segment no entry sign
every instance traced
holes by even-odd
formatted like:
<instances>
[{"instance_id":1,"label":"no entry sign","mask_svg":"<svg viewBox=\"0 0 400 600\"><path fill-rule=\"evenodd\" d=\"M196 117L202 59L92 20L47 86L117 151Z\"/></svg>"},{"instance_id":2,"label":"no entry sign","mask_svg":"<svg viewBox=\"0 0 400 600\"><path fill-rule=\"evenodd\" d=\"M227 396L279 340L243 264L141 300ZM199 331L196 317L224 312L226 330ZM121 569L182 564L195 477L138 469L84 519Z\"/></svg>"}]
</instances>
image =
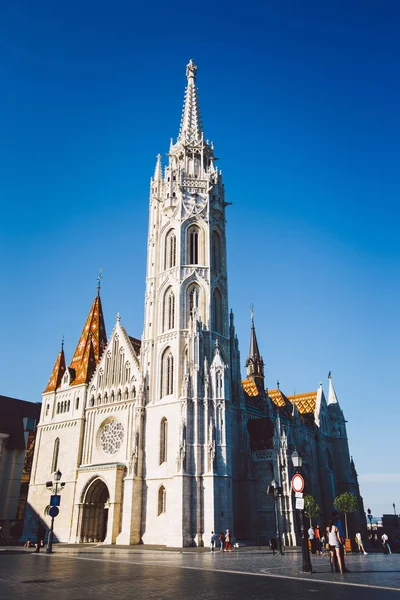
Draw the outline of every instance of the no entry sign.
<instances>
[{"instance_id":1,"label":"no entry sign","mask_svg":"<svg viewBox=\"0 0 400 600\"><path fill-rule=\"evenodd\" d=\"M302 476L300 474L296 473L293 477L291 482L292 488L295 492L302 492L304 488L304 480Z\"/></svg>"}]
</instances>

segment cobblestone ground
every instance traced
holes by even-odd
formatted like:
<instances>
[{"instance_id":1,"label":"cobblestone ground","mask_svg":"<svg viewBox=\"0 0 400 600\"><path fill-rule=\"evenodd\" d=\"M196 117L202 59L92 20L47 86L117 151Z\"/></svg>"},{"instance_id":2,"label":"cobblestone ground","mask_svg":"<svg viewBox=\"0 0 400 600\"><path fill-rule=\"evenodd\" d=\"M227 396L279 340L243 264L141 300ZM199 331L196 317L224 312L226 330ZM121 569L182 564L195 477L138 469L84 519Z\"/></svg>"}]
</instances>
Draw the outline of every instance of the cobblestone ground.
<instances>
[{"instance_id":1,"label":"cobblestone ground","mask_svg":"<svg viewBox=\"0 0 400 600\"><path fill-rule=\"evenodd\" d=\"M120 600L139 598L166 600L188 598L192 600L229 599L305 600L322 594L325 600L388 600L400 597L400 555L385 556L378 554L348 556L346 560L351 573L343 575L331 573L327 557L313 557L313 566L316 572L312 574L300 574L301 556L297 554L282 556L259 552L205 553L130 551L102 549L94 549L83 552L57 552L52 555L41 554L37 555L28 550L24 552L0 552L0 598L6 600L30 599L35 600L89 600L116 597Z\"/></svg>"}]
</instances>

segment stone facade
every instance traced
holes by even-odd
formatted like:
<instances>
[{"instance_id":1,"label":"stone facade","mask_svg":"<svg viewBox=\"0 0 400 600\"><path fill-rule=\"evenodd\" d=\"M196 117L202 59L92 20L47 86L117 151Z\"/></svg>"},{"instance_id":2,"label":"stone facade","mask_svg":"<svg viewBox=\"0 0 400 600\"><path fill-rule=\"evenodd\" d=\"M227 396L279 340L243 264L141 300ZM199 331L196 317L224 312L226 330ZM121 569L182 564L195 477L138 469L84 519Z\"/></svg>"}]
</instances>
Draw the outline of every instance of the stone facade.
<instances>
[{"instance_id":1,"label":"stone facade","mask_svg":"<svg viewBox=\"0 0 400 600\"><path fill-rule=\"evenodd\" d=\"M150 187L149 221L143 338L139 340L129 336L118 318L109 340L106 336L99 287L69 368L61 347L43 398L29 499L30 512L26 520L26 537L38 515L48 522L49 493L46 484L56 469L61 469L63 486L60 513L55 522L55 540L72 542L104 542L114 544L162 544L178 547L207 544L210 532L231 529L236 536L245 539L274 534L273 500L265 492L273 476L283 490L278 502L281 531L287 544L296 544L297 529L290 485L291 474L290 455L295 446L304 453L308 489L319 499L326 518L338 490L354 490L359 496L356 474L349 457L344 417L336 400L326 401L321 388L306 400L301 396L287 397L279 391L265 392L263 362L259 353L253 319L246 380L241 381L238 343L232 311L229 315L225 223L226 203L221 171L215 166L214 146L204 139L196 85L196 65L190 60L186 70L187 82L181 126L176 144L172 140L164 169L159 154Z\"/></svg>"}]
</instances>

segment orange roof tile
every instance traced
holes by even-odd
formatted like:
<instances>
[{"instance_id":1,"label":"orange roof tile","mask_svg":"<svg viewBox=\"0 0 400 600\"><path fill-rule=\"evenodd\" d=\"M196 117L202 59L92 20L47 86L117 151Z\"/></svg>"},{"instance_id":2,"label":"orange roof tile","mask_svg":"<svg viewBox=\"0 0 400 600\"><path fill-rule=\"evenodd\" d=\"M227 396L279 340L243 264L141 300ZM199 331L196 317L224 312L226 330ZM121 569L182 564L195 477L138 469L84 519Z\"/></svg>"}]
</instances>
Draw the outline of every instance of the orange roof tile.
<instances>
[{"instance_id":1,"label":"orange roof tile","mask_svg":"<svg viewBox=\"0 0 400 600\"><path fill-rule=\"evenodd\" d=\"M274 390L268 390L267 393L269 397L272 401L277 407L282 407L286 406L286 403L284 394L278 389Z\"/></svg>"},{"instance_id":2,"label":"orange roof tile","mask_svg":"<svg viewBox=\"0 0 400 600\"><path fill-rule=\"evenodd\" d=\"M288 396L288 398L293 405L294 403L297 409L300 414L305 414L314 413L316 405L317 392L309 392L311 393L295 394L297 395Z\"/></svg>"},{"instance_id":3,"label":"orange roof tile","mask_svg":"<svg viewBox=\"0 0 400 600\"><path fill-rule=\"evenodd\" d=\"M70 385L78 385L89 381L100 359L107 342L104 321L100 296L97 295L92 305L73 357L70 366L75 372L75 377Z\"/></svg>"},{"instance_id":4,"label":"orange roof tile","mask_svg":"<svg viewBox=\"0 0 400 600\"><path fill-rule=\"evenodd\" d=\"M259 392L256 383L251 379L247 379L242 381L242 385L244 390L248 396L253 397L259 396Z\"/></svg>"},{"instance_id":5,"label":"orange roof tile","mask_svg":"<svg viewBox=\"0 0 400 600\"><path fill-rule=\"evenodd\" d=\"M58 355L52 371L51 375L44 393L49 392L55 391L56 389L60 387L62 378L64 374L66 369L65 358L63 349L61 349Z\"/></svg>"}]
</instances>

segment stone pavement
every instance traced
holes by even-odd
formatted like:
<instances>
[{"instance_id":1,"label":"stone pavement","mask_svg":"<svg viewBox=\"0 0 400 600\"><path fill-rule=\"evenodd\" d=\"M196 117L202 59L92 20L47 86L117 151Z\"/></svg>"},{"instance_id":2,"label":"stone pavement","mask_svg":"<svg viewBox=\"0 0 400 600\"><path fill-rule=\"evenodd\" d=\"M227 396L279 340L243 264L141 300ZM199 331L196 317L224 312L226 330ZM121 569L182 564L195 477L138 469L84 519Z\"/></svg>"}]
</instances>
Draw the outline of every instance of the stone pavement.
<instances>
[{"instance_id":1,"label":"stone pavement","mask_svg":"<svg viewBox=\"0 0 400 600\"><path fill-rule=\"evenodd\" d=\"M301 553L293 552L283 555L273 555L270 551L254 548L241 548L228 553L217 551L212 553L207 549L167 549L163 547L126 546L78 545L55 544L53 557L46 554L46 559L62 558L72 560L90 561L93 565L100 562L136 565L142 567L162 567L168 569L180 569L243 574L268 578L300 580L354 587L360 589L373 588L377 590L393 590L400 591L400 554L385 555L380 553L363 554L347 554L346 565L351 572L344 574L330 573L329 556L311 556L314 573L301 573ZM14 551L30 553L33 551L13 548ZM45 555L43 549L40 555Z\"/></svg>"}]
</instances>

